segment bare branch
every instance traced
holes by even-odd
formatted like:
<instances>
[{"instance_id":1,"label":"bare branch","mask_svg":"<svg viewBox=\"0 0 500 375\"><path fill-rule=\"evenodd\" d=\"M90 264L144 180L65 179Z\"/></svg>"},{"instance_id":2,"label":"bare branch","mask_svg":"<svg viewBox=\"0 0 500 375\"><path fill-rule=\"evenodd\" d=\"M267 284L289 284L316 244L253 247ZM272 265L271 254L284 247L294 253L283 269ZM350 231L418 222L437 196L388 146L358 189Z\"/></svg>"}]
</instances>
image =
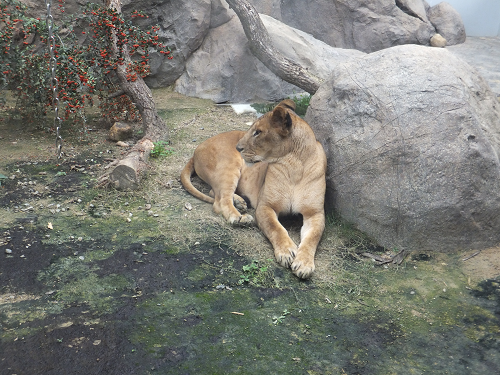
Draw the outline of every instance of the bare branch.
<instances>
[{"instance_id":1,"label":"bare branch","mask_svg":"<svg viewBox=\"0 0 500 375\"><path fill-rule=\"evenodd\" d=\"M269 69L280 78L301 88L310 94L314 94L320 86L320 80L314 76L305 68L284 56L275 48L270 37L255 8L245 0L226 0L229 5L235 12L239 18L249 42L250 48L253 54Z\"/></svg>"}]
</instances>

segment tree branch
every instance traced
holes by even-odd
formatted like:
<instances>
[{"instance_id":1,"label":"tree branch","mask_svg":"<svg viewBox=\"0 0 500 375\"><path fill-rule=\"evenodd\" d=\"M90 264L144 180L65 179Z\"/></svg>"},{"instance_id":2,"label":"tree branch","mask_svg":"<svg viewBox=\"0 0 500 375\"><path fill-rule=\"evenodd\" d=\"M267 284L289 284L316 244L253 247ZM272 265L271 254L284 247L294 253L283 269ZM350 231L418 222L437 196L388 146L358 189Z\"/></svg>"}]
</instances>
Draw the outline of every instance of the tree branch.
<instances>
[{"instance_id":1,"label":"tree branch","mask_svg":"<svg viewBox=\"0 0 500 375\"><path fill-rule=\"evenodd\" d=\"M166 138L168 134L167 127L164 121L157 113L151 91L138 73L136 81L129 80L127 76L127 67L132 62L126 45L124 45L122 51L119 50L116 33L112 38L113 54L116 56L123 56L125 63L117 65L116 71L115 71L120 82L121 91L113 95L127 94L131 99L137 108L142 118L144 136L127 153L121 160L114 164L112 169L104 174L99 180L99 186L104 186L111 185L120 190L134 190L140 187L139 183L141 174L147 167L147 161L156 141ZM121 4L119 0L106 0L107 7L121 14Z\"/></svg>"},{"instance_id":2,"label":"tree branch","mask_svg":"<svg viewBox=\"0 0 500 375\"><path fill-rule=\"evenodd\" d=\"M321 81L305 68L284 56L275 48L269 35L258 13L254 7L245 0L226 0L229 5L235 12L240 20L249 43L252 53L269 69L280 78L299 87L309 93L314 94L318 89Z\"/></svg>"}]
</instances>

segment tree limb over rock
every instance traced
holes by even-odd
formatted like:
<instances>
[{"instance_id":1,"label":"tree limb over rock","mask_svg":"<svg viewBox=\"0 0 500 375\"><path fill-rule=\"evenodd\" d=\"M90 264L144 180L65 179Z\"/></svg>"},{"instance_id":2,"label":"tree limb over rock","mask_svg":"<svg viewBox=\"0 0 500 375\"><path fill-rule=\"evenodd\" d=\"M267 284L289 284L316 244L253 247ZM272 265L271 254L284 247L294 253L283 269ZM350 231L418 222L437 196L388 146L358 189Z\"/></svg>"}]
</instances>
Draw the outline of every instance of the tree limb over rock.
<instances>
[{"instance_id":1,"label":"tree limb over rock","mask_svg":"<svg viewBox=\"0 0 500 375\"><path fill-rule=\"evenodd\" d=\"M250 48L253 54L269 69L280 78L301 88L310 94L314 94L318 89L321 82L318 78L312 75L307 69L285 57L274 47L270 37L258 13L254 7L245 0L225 0L235 12L240 20L249 43Z\"/></svg>"}]
</instances>

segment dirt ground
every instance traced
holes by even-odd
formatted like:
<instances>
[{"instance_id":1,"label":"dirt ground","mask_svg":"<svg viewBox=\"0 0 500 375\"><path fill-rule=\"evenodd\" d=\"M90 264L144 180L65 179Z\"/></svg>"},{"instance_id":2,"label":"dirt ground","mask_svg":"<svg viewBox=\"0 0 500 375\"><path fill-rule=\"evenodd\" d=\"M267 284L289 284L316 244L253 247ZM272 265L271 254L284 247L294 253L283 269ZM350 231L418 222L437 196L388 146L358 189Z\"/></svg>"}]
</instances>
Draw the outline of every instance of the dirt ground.
<instances>
[{"instance_id":1,"label":"dirt ground","mask_svg":"<svg viewBox=\"0 0 500 375\"><path fill-rule=\"evenodd\" d=\"M381 266L359 254L366 251L383 256L392 252L376 247L365 236L331 215L316 257L317 270L312 280L302 281L274 263L271 246L256 227L233 228L212 212L210 205L196 200L185 192L179 182L179 172L199 143L222 130L246 129L255 118L254 114L236 115L229 106L216 106L208 101L183 97L167 90L154 91L157 107L169 126L170 153L165 157L151 160L140 191L122 192L95 188L96 179L123 150L107 139L107 130L91 119L85 128L63 123L64 158L56 159L54 133L44 130L48 123L26 124L3 117L0 123L0 374L252 374L260 373L339 374L500 374L500 248L449 254L411 253L402 264ZM298 241L301 223L298 218L284 222L292 237ZM140 127L135 128L134 139L140 138ZM200 189L208 189L201 181L195 180Z\"/></svg>"}]
</instances>

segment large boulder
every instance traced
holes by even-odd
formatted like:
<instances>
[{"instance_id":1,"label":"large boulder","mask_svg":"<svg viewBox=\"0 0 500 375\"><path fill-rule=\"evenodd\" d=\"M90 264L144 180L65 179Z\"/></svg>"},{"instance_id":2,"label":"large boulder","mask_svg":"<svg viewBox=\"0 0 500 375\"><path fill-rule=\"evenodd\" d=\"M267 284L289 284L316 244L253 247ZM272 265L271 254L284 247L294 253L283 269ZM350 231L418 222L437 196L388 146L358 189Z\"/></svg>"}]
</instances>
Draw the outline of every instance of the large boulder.
<instances>
[{"instance_id":1,"label":"large boulder","mask_svg":"<svg viewBox=\"0 0 500 375\"><path fill-rule=\"evenodd\" d=\"M371 52L402 44L414 44L429 45L430 38L436 33L435 29L427 19L423 0L316 0L313 6L311 2L300 0L289 0L281 8L281 18L284 23L311 34L316 38L332 46L343 48L352 48L367 52Z\"/></svg>"},{"instance_id":2,"label":"large boulder","mask_svg":"<svg viewBox=\"0 0 500 375\"><path fill-rule=\"evenodd\" d=\"M390 248L441 251L484 247L497 244L500 240L500 105L486 83L473 68L447 50L410 45L394 47L346 62L324 83L313 97L306 118L324 147L328 157L327 186L327 202L345 219L375 239L380 245Z\"/></svg>"},{"instance_id":3,"label":"large boulder","mask_svg":"<svg viewBox=\"0 0 500 375\"><path fill-rule=\"evenodd\" d=\"M126 15L136 10L142 11L149 18L136 18L134 22L138 25L147 29L154 25L160 25L158 36L171 48L174 58L170 60L166 56L159 53L150 53L150 64L152 74L144 80L151 87L162 87L170 85L181 75L184 70L186 61L189 57L201 44L210 27L211 20L212 0L184 1L174 1L166 0L162 1L140 0L136 1L128 0L122 0L122 11ZM218 9L216 4L220 4L220 0L214 0L214 8Z\"/></svg>"},{"instance_id":4,"label":"large boulder","mask_svg":"<svg viewBox=\"0 0 500 375\"><path fill-rule=\"evenodd\" d=\"M251 52L248 45L248 41L238 18L234 15L231 21L210 30L199 49L188 59L185 73L177 80L175 88L177 92L190 96L195 96L212 100L218 103L227 102L248 102L264 100L274 101L303 90L281 80L268 69ZM260 16L276 48L287 57L300 64L307 67L310 72L321 79L326 79L330 74L336 65L348 60L353 57L363 56L362 51L337 49L317 40L310 35L299 30L294 29L266 15Z\"/></svg>"},{"instance_id":5,"label":"large boulder","mask_svg":"<svg viewBox=\"0 0 500 375\"><path fill-rule=\"evenodd\" d=\"M447 45L454 45L464 43L466 39L465 27L459 13L447 2L441 2L428 10L428 16L430 21L436 29L437 32L446 39Z\"/></svg>"}]
</instances>

